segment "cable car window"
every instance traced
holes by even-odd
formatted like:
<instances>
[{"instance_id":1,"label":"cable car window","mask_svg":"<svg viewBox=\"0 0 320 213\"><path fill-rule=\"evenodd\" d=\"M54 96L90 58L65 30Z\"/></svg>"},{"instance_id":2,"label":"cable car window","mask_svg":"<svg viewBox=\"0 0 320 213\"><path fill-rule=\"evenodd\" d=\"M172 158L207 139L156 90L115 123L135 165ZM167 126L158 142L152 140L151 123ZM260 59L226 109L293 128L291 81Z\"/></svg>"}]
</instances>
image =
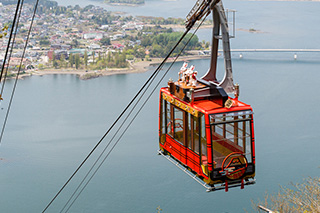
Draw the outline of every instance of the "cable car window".
<instances>
[{"instance_id":1,"label":"cable car window","mask_svg":"<svg viewBox=\"0 0 320 213\"><path fill-rule=\"evenodd\" d=\"M233 124L228 123L227 125L226 123L226 130L225 135L226 133L226 138L233 142L234 142L234 128Z\"/></svg>"},{"instance_id":2,"label":"cable car window","mask_svg":"<svg viewBox=\"0 0 320 213\"><path fill-rule=\"evenodd\" d=\"M192 131L192 125L193 119L191 119L192 117L192 115L188 113L188 122L187 122L188 124L186 129L187 133L186 136L187 134L187 147L192 150L193 149L192 144L192 135L191 137L192 133L191 135Z\"/></svg>"},{"instance_id":3,"label":"cable car window","mask_svg":"<svg viewBox=\"0 0 320 213\"><path fill-rule=\"evenodd\" d=\"M199 154L199 148L200 140L199 142L200 136L200 118L194 117L193 118L193 141L194 145L193 150L195 153Z\"/></svg>"},{"instance_id":4,"label":"cable car window","mask_svg":"<svg viewBox=\"0 0 320 213\"><path fill-rule=\"evenodd\" d=\"M183 117L184 111L181 110L181 109L174 107L174 139L183 144L184 143L183 138L184 140L184 121Z\"/></svg>"},{"instance_id":5,"label":"cable car window","mask_svg":"<svg viewBox=\"0 0 320 213\"><path fill-rule=\"evenodd\" d=\"M251 121L245 121L244 127L245 129L243 133L243 140L244 148L246 155L246 156L248 163L251 163L252 161L252 156L251 137ZM250 116L252 120L252 115L250 115Z\"/></svg>"},{"instance_id":6,"label":"cable car window","mask_svg":"<svg viewBox=\"0 0 320 213\"><path fill-rule=\"evenodd\" d=\"M200 121L201 125L200 130L201 128L201 157L202 163L203 165L207 165L207 142L206 137L205 120L203 113L200 117Z\"/></svg>"},{"instance_id":7,"label":"cable car window","mask_svg":"<svg viewBox=\"0 0 320 213\"><path fill-rule=\"evenodd\" d=\"M170 104L166 102L165 110L166 114L166 122L167 128L166 133L172 136L173 138L173 124L172 119L171 108L172 108L171 104Z\"/></svg>"},{"instance_id":8,"label":"cable car window","mask_svg":"<svg viewBox=\"0 0 320 213\"><path fill-rule=\"evenodd\" d=\"M242 147L245 147L245 143L244 145L246 139L245 136L245 122L238 122L237 125L237 129L238 127L237 131L238 137L237 136L238 140L237 138L237 144Z\"/></svg>"},{"instance_id":9,"label":"cable car window","mask_svg":"<svg viewBox=\"0 0 320 213\"><path fill-rule=\"evenodd\" d=\"M166 101L162 99L161 106L161 118L160 123L161 121L161 130L162 134L165 134L166 132L166 125L164 124L168 123L164 121L166 121L166 113L165 115L167 105L168 105Z\"/></svg>"},{"instance_id":10,"label":"cable car window","mask_svg":"<svg viewBox=\"0 0 320 213\"><path fill-rule=\"evenodd\" d=\"M215 168L220 168L225 157L234 152L238 152L243 154L246 156L248 163L252 163L251 138L251 127L252 111L238 111L240 112L235 112L216 114L209 115L211 127L212 142L213 150L213 156L215 164Z\"/></svg>"},{"instance_id":11,"label":"cable car window","mask_svg":"<svg viewBox=\"0 0 320 213\"><path fill-rule=\"evenodd\" d=\"M168 124L166 117L166 108L168 104L163 98L161 98L160 113L161 113L160 118L160 122L161 130L160 135L161 133L160 137L160 141L163 145L165 141L166 127L167 122Z\"/></svg>"}]
</instances>

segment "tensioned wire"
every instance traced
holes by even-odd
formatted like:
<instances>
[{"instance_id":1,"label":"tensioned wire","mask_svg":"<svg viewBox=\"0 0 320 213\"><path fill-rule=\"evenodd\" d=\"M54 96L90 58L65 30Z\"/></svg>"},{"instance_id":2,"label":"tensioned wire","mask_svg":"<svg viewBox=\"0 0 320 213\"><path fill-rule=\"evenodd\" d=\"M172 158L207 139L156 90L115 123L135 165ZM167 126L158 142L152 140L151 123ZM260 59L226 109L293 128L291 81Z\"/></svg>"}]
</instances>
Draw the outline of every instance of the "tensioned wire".
<instances>
[{"instance_id":1,"label":"tensioned wire","mask_svg":"<svg viewBox=\"0 0 320 213\"><path fill-rule=\"evenodd\" d=\"M13 21L12 26L9 37L8 44L7 46L5 55L3 63L1 70L0 77L0 82L1 82L4 70L5 65L7 58L8 54L11 41L14 27L15 27L17 15L18 15L19 8L21 9L22 5L20 8L21 2L21 0L18 0L16 9ZM23 0L22 3L23 5Z\"/></svg>"},{"instance_id":2,"label":"tensioned wire","mask_svg":"<svg viewBox=\"0 0 320 213\"><path fill-rule=\"evenodd\" d=\"M133 103L146 87L155 76L156 76L171 54L180 43L185 36L190 30L192 28L188 28L181 37L177 43L162 62L145 83L121 113L111 126L102 137L86 157L80 164L70 177L60 189L48 204L44 209L43 212L45 212L48 208L62 191L73 178L80 169L93 153L101 143L104 139L118 122Z\"/></svg>"},{"instance_id":3,"label":"tensioned wire","mask_svg":"<svg viewBox=\"0 0 320 213\"><path fill-rule=\"evenodd\" d=\"M206 15L201 22L197 27L182 49L180 51L164 74L163 74L161 78L154 87L146 99L140 107L125 129L123 131L117 140L103 159L90 177L74 199L66 210L65 212L68 212L69 210L95 175L105 161L109 156L128 129L146 104L165 77L172 67L173 65L184 50L206 18L208 14L206 14ZM148 90L155 78L153 78L150 83L146 88L145 90L133 107L116 132L104 149L99 156L85 176L69 199L60 212L63 212L64 210L70 202L89 175L98 162L102 157L105 152L113 140L125 123L136 107L137 105Z\"/></svg>"},{"instance_id":4,"label":"tensioned wire","mask_svg":"<svg viewBox=\"0 0 320 213\"><path fill-rule=\"evenodd\" d=\"M4 78L1 88L1 94L0 92L1 97L3 96L3 92L6 80L8 69L15 40L16 36L22 9L23 5L23 1L19 0L17 3L17 5L10 33L7 46L5 55L3 63L1 70L0 77L0 82L3 75L5 75ZM2 126L2 128L0 138L0 143L1 145L3 135L7 120L10 108L10 103L9 106L7 110L4 122ZM7 66L5 74L4 73L4 68L7 60L7 56L8 58ZM13 32L15 32L14 35L13 40L11 43ZM9 48L10 49L9 58L8 56ZM12 98L12 94L15 92L12 92L11 96Z\"/></svg>"},{"instance_id":5,"label":"tensioned wire","mask_svg":"<svg viewBox=\"0 0 320 213\"><path fill-rule=\"evenodd\" d=\"M175 49L180 43L186 35L189 32L193 25L189 26L177 43L172 49L166 57L161 63L158 67L149 78L146 82L140 89L138 92L126 107L103 136L86 157L77 168L70 177L60 189L48 204L44 209L43 212L45 212L50 206L58 196L72 179L84 164L97 148L121 118L141 93L152 80L153 82L153 80L165 63L166 61ZM193 24L198 20L196 19L195 19ZM112 142L109 142L108 146Z\"/></svg>"},{"instance_id":6,"label":"tensioned wire","mask_svg":"<svg viewBox=\"0 0 320 213\"><path fill-rule=\"evenodd\" d=\"M30 37L31 31L33 24L37 8L39 0L37 0L35 5L33 13L31 22L29 28L26 41L25 44L21 58L18 70L14 84L8 107L4 122L1 133L0 138L0 143L1 143L3 136L5 128L8 118L12 103L16 88L18 80L21 70L22 64L25 54L28 43ZM22 9L23 2L22 0L22 4L20 9ZM16 25L16 30L18 27L18 25ZM3 74L2 72L1 75ZM13 30L13 27L12 28ZM12 47L13 49L13 46Z\"/></svg>"},{"instance_id":7,"label":"tensioned wire","mask_svg":"<svg viewBox=\"0 0 320 213\"><path fill-rule=\"evenodd\" d=\"M14 35L13 40L11 43L11 39L9 36L9 39L6 52L5 58L7 57L8 47L10 47L10 51L7 64L6 70L5 73L2 69L0 76L0 82L3 75L4 75L3 82L1 88L1 92L0 94L3 95L4 88L8 71L9 66L11 58L12 52L13 52L13 48L15 41L19 24L20 19L21 15L21 13L24 1L22 0L21 4L20 5L18 19L16 20L14 16L14 18L11 30L13 32L14 30ZM5 62L7 60L4 60L4 64L2 68L4 68ZM12 36L11 32L10 31L10 35L11 37ZM1 144L1 139L0 142ZM11 48L10 46L11 44Z\"/></svg>"}]
</instances>

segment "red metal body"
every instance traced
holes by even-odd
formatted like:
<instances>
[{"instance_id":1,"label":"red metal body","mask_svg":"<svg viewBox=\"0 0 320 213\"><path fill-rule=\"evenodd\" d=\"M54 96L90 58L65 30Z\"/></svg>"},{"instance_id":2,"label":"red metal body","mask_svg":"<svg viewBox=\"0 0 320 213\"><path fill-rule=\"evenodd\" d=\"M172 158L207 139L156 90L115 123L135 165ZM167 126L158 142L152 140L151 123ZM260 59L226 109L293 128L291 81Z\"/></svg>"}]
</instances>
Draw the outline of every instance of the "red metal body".
<instances>
[{"instance_id":1,"label":"red metal body","mask_svg":"<svg viewBox=\"0 0 320 213\"><path fill-rule=\"evenodd\" d=\"M187 102L182 100L172 93L169 88L162 88L160 92L159 131L159 145L161 150L166 154L170 155L177 161L199 177L206 183L212 186L218 183L243 183L243 179L254 178L255 168L254 136L253 129L253 118L251 106L236 99L228 99L232 101L232 106L228 108L218 103L219 101L205 99ZM181 117L175 117L176 115Z\"/></svg>"}]
</instances>

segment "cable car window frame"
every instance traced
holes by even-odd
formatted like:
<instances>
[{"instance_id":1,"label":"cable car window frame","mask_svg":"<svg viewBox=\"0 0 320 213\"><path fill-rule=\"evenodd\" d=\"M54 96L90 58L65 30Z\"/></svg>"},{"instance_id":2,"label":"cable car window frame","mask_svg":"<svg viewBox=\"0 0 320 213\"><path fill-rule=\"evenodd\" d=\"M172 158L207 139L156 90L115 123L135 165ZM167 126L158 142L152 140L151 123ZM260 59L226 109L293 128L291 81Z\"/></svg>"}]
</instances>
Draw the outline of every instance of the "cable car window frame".
<instances>
[{"instance_id":1,"label":"cable car window frame","mask_svg":"<svg viewBox=\"0 0 320 213\"><path fill-rule=\"evenodd\" d=\"M199 155L200 155L200 148L201 134L200 117L199 115L199 117L193 116L193 132L192 130L193 138L193 142L192 142L193 144L192 151ZM197 129L197 125L198 127L198 132Z\"/></svg>"},{"instance_id":2,"label":"cable car window frame","mask_svg":"<svg viewBox=\"0 0 320 213\"><path fill-rule=\"evenodd\" d=\"M186 131L185 130L185 119L186 121L185 111L175 106L173 106L173 137L176 141L185 146L186 146L185 141L186 141L185 138ZM180 136L178 136L177 132L181 132L181 129L180 131L176 131L180 128L182 129L182 135ZM181 115L181 117L177 118L180 113Z\"/></svg>"},{"instance_id":3,"label":"cable car window frame","mask_svg":"<svg viewBox=\"0 0 320 213\"><path fill-rule=\"evenodd\" d=\"M166 122L165 120L166 128L166 134L170 135L172 137L174 136L174 132L173 121L174 120L173 113L173 105L170 103L166 101L165 100L166 104L165 112Z\"/></svg>"},{"instance_id":4,"label":"cable car window frame","mask_svg":"<svg viewBox=\"0 0 320 213\"><path fill-rule=\"evenodd\" d=\"M160 131L159 129L160 137L160 143L163 144L164 144L166 139L165 139L167 132L167 125L166 127L167 121L167 113L166 109L167 109L168 102L163 99L162 95L161 94L160 107Z\"/></svg>"},{"instance_id":5,"label":"cable car window frame","mask_svg":"<svg viewBox=\"0 0 320 213\"><path fill-rule=\"evenodd\" d=\"M209 114L210 128L211 137L212 143L212 152L213 160L216 165L214 169L221 168L220 162L223 157L216 157L214 150L214 143L215 143L214 139L213 132L219 135L224 139L220 139L225 142L229 141L235 144L234 148L237 146L241 147L242 152L246 156L248 163L253 163L253 154L252 147L253 149L252 138L252 128L251 123L253 119L253 112L250 110L244 110L240 111L227 112L214 114ZM238 135L238 137L228 137L228 134ZM218 128L221 130L220 133L215 129ZM240 138L243 144L239 145ZM242 135L238 133L242 131ZM219 162L217 158L221 158ZM243 118L238 118L241 116ZM242 129L240 128L242 124Z\"/></svg>"},{"instance_id":6,"label":"cable car window frame","mask_svg":"<svg viewBox=\"0 0 320 213\"><path fill-rule=\"evenodd\" d=\"M226 120L219 122L212 122L210 121L215 120L217 115L221 115L225 114L229 116L222 116L217 118L228 118L232 117L239 116L249 115L250 117L251 118L239 119L235 121L237 122L251 120L252 120L252 118L253 112L250 110L244 110L242 111L236 111L228 112L213 114L209 114L210 124L210 125L217 124L223 124L236 122L233 120ZM234 116L230 115L232 114L237 114Z\"/></svg>"}]
</instances>

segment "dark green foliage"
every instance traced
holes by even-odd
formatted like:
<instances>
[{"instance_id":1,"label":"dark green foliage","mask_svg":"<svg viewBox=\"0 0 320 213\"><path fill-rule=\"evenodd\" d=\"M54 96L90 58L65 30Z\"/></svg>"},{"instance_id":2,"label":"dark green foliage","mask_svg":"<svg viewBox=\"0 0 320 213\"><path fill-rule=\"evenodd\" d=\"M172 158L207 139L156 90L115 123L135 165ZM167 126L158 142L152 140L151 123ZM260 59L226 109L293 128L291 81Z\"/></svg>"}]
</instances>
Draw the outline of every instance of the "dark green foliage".
<instances>
[{"instance_id":1,"label":"dark green foliage","mask_svg":"<svg viewBox=\"0 0 320 213\"><path fill-rule=\"evenodd\" d=\"M76 48L79 47L79 41L75 39L73 39L71 43L72 48Z\"/></svg>"},{"instance_id":2,"label":"dark green foliage","mask_svg":"<svg viewBox=\"0 0 320 213\"><path fill-rule=\"evenodd\" d=\"M106 46L111 44L110 39L110 38L105 37L101 39L100 42L102 45Z\"/></svg>"},{"instance_id":3,"label":"dark green foliage","mask_svg":"<svg viewBox=\"0 0 320 213\"><path fill-rule=\"evenodd\" d=\"M88 58L87 51L85 51L84 56L84 60L85 68L87 69L88 62Z\"/></svg>"},{"instance_id":4,"label":"dark green foliage","mask_svg":"<svg viewBox=\"0 0 320 213\"><path fill-rule=\"evenodd\" d=\"M150 56L153 57L165 57L170 51L181 37L183 33L181 32L173 32L171 33L165 33L154 35L156 36L148 35L144 36L142 40L141 41L141 46L145 47L146 48L150 47ZM200 46L200 44L197 35L193 36L188 45L186 46L185 50L188 50L196 48ZM190 33L185 36L185 37L180 44L173 53L173 57L174 56L181 51L184 46L191 37L193 35Z\"/></svg>"},{"instance_id":5,"label":"dark green foliage","mask_svg":"<svg viewBox=\"0 0 320 213\"><path fill-rule=\"evenodd\" d=\"M111 15L110 13L105 13L107 14L99 15L92 16L91 20L92 22L97 24L100 25L107 25L112 23L112 21L119 20L120 18L120 16Z\"/></svg>"},{"instance_id":6,"label":"dark green foliage","mask_svg":"<svg viewBox=\"0 0 320 213\"><path fill-rule=\"evenodd\" d=\"M138 18L144 22L151 23L149 24L162 25L166 25L173 24L184 25L185 23L184 19L180 18L174 18L170 17L166 19L162 17L158 17L144 16L138 16Z\"/></svg>"},{"instance_id":7,"label":"dark green foliage","mask_svg":"<svg viewBox=\"0 0 320 213\"><path fill-rule=\"evenodd\" d=\"M70 52L69 58L69 62L71 69L75 63L75 56L71 53Z\"/></svg>"},{"instance_id":8,"label":"dark green foliage","mask_svg":"<svg viewBox=\"0 0 320 213\"><path fill-rule=\"evenodd\" d=\"M75 63L76 69L79 69L80 65L80 58L79 54L76 54L75 57Z\"/></svg>"},{"instance_id":9,"label":"dark green foliage","mask_svg":"<svg viewBox=\"0 0 320 213\"><path fill-rule=\"evenodd\" d=\"M40 40L40 45L47 45L45 46L50 45L50 41L48 40Z\"/></svg>"}]
</instances>

